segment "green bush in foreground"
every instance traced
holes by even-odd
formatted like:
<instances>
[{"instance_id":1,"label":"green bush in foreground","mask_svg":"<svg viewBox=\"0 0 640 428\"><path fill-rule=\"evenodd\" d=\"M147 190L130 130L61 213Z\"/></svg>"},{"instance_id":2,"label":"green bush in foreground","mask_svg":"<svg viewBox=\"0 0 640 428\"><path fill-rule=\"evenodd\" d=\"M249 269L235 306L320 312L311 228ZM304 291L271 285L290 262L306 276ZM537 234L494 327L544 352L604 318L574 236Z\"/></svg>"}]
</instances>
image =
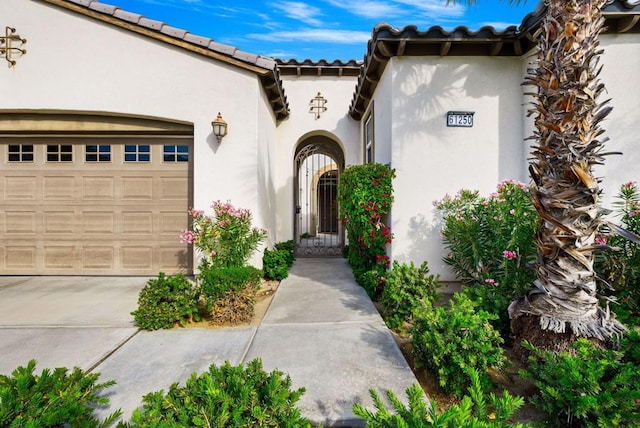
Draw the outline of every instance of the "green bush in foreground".
<instances>
[{"instance_id":1,"label":"green bush in foreground","mask_svg":"<svg viewBox=\"0 0 640 428\"><path fill-rule=\"evenodd\" d=\"M476 369L483 384L488 384L487 371L489 367L502 367L506 362L502 347L503 340L489 322L497 316L481 310L476 311L476 304L463 294L456 293L446 307L434 307L426 299L422 307L415 311L411 339L416 363L433 371L439 380L439 384L445 392L461 396L469 383L468 368Z\"/></svg>"},{"instance_id":2,"label":"green bush in foreground","mask_svg":"<svg viewBox=\"0 0 640 428\"><path fill-rule=\"evenodd\" d=\"M121 414L120 409L101 421L92 416L95 406L108 404L109 399L100 395L101 390L115 385L113 380L102 383L96 383L99 377L98 373L86 374L76 366L70 374L67 368L44 369L40 376L34 375L36 360L30 360L26 367L20 366L13 371L11 376L0 375L0 427L20 428L43 428L68 426L76 428L110 427Z\"/></svg>"},{"instance_id":3,"label":"green bush in foreground","mask_svg":"<svg viewBox=\"0 0 640 428\"><path fill-rule=\"evenodd\" d=\"M194 372L183 388L177 384L171 385L167 394L162 390L148 394L143 399L143 407L134 411L130 424L122 424L123 427L186 427L193 426L238 427L272 427L277 428L310 427L309 422L301 416L295 405L306 390L302 388L292 392L290 377L276 370L270 373L264 372L260 359L255 359L245 366L232 366L227 362L219 367L211 365L208 370L199 376Z\"/></svg>"},{"instance_id":4,"label":"green bush in foreground","mask_svg":"<svg viewBox=\"0 0 640 428\"><path fill-rule=\"evenodd\" d=\"M185 325L189 319L199 319L199 312L197 307L198 297L198 291L190 281L184 275L166 276L162 271L156 279L150 279L140 293L138 299L138 309L132 312L136 322L142 329L149 330L166 329L171 328L177 323Z\"/></svg>"},{"instance_id":5,"label":"green bush in foreground","mask_svg":"<svg viewBox=\"0 0 640 428\"><path fill-rule=\"evenodd\" d=\"M566 351L558 353L540 350L525 342L524 346L534 354L529 357L529 368L521 371L521 375L533 379L539 391L532 401L536 406L549 414L549 423L556 427L640 427L640 366L632 361L624 361L624 352L598 349L586 339L580 338L574 343L575 355Z\"/></svg>"},{"instance_id":6,"label":"green bush in foreground","mask_svg":"<svg viewBox=\"0 0 640 428\"><path fill-rule=\"evenodd\" d=\"M506 390L500 398L491 393L488 400L480 384L478 373L471 368L467 373L471 381L471 385L468 389L469 394L464 397L459 404L455 404L442 412L438 411L436 400L431 400L430 407L424 399L424 394L420 386L416 384L406 390L408 401L408 407L402 403L392 391L387 391L387 397L393 406L394 414L387 409L380 396L375 390L369 390L373 399L376 412L369 411L359 404L354 405L353 410L355 415L364 419L368 428L420 428L433 427L446 428L525 427L521 424L513 424L509 422L510 418L523 404L524 400L520 397L513 397Z\"/></svg>"},{"instance_id":7,"label":"green bush in foreground","mask_svg":"<svg viewBox=\"0 0 640 428\"><path fill-rule=\"evenodd\" d=\"M393 261L393 269L386 273L386 283L383 290L380 302L384 308L384 316L386 324L392 329L398 329L406 322L411 320L413 311L422 304L423 298L433 302L439 298L437 289L440 285L439 276L430 275L427 262L423 262L420 267L416 267L412 261L410 265L404 264L400 265L397 261Z\"/></svg>"},{"instance_id":8,"label":"green bush in foreground","mask_svg":"<svg viewBox=\"0 0 640 428\"><path fill-rule=\"evenodd\" d=\"M290 253L286 250L273 250L265 249L263 255L263 267L264 277L267 279L276 280L280 281L284 279L288 276L289 268Z\"/></svg>"}]
</instances>

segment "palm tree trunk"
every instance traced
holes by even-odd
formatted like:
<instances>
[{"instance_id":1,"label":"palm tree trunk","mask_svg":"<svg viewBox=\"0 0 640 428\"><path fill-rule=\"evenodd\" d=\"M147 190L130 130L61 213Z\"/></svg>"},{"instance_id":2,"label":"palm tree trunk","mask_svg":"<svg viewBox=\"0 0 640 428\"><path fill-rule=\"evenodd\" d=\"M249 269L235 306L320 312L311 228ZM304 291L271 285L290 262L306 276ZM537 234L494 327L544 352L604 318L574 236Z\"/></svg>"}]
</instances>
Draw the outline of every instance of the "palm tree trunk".
<instances>
[{"instance_id":1,"label":"palm tree trunk","mask_svg":"<svg viewBox=\"0 0 640 428\"><path fill-rule=\"evenodd\" d=\"M593 266L596 234L601 224L601 215L598 204L600 192L598 179L593 175L593 166L602 162L601 148L606 139L600 139L602 132L599 123L612 109L597 100L605 86L597 79L600 72L598 38L603 29L604 20L602 10L608 0L547 0L547 11L540 30L535 73L527 76L525 84L535 87L533 107L528 111L535 119L533 160L529 167L534 186L533 202L540 216L539 230L537 236L537 278L534 289L523 299L513 302L509 309L513 330L518 339L532 339L537 333L530 331L536 320L542 332L565 335L569 341L578 336L607 341L626 329L599 305Z\"/></svg>"}]
</instances>

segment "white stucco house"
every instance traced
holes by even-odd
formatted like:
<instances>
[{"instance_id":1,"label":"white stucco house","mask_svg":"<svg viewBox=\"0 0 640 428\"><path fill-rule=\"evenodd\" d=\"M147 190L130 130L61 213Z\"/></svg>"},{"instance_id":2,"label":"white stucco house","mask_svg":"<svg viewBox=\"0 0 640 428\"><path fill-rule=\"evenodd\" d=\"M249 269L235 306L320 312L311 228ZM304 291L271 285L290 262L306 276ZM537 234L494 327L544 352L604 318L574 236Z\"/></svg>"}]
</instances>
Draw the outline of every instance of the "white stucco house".
<instances>
[{"instance_id":1,"label":"white stucco house","mask_svg":"<svg viewBox=\"0 0 640 428\"><path fill-rule=\"evenodd\" d=\"M252 54L95 0L1 0L0 5L0 54L0 274L154 275L160 272L194 272L194 250L179 242L179 233L189 225L188 208L206 209L216 199L252 210L255 224L268 230L269 244L294 238L302 255L337 255L346 239L335 206L336 183L344 167L374 161L396 168L395 201L389 222L396 239L387 249L391 259L421 263L424 259L445 281L453 278L441 261L443 249L432 201L465 187L490 193L501 179L527 180L528 137L532 128L522 82L530 64L535 32L544 10L539 9L523 18L522 24L499 32L488 26L474 32L462 26L448 33L438 26L422 31L410 26L398 30L382 23L374 28L363 61L281 61ZM640 178L637 144L640 118L640 3L628 0L615 0L605 8L608 31L602 36L604 81L615 109L606 122L610 150L624 152L601 168L605 196L611 198L621 183ZM228 133L218 143L211 124L219 112L228 125ZM464 112L457 123L447 121L448 112Z\"/></svg>"}]
</instances>

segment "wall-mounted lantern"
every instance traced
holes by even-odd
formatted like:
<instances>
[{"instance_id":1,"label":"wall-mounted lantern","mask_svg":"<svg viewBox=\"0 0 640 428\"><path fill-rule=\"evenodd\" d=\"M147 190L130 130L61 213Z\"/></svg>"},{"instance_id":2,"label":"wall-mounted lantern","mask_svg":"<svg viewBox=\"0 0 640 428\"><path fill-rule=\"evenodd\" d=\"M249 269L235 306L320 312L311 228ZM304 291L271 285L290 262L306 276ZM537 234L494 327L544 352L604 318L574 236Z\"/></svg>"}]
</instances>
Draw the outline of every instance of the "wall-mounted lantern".
<instances>
[{"instance_id":1,"label":"wall-mounted lantern","mask_svg":"<svg viewBox=\"0 0 640 428\"><path fill-rule=\"evenodd\" d=\"M5 35L0 37L0 57L5 58L9 63L11 67L15 66L16 61L12 59L12 54L18 53L22 55L26 54L26 49L21 48L28 41L15 33L16 29L11 27L7 26L5 28Z\"/></svg>"},{"instance_id":2,"label":"wall-mounted lantern","mask_svg":"<svg viewBox=\"0 0 640 428\"><path fill-rule=\"evenodd\" d=\"M223 137L227 135L227 124L225 120L224 120L219 112L216 118L212 122L213 133L217 140L219 144Z\"/></svg>"}]
</instances>

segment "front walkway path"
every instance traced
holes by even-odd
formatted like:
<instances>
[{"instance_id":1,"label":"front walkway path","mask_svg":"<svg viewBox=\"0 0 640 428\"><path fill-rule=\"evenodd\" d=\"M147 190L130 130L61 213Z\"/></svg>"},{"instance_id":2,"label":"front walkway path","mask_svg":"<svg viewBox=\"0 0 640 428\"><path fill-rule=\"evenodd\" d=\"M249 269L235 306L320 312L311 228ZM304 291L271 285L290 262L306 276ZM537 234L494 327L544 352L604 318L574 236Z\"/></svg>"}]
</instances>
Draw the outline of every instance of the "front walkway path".
<instances>
[{"instance_id":1,"label":"front walkway path","mask_svg":"<svg viewBox=\"0 0 640 428\"><path fill-rule=\"evenodd\" d=\"M372 408L368 389L392 390L402 397L406 388L417 381L364 290L355 283L349 267L344 259L298 259L288 277L280 284L261 326L218 329L187 328L149 332L136 329L129 314L136 306L137 294L148 278L96 278L64 277L0 278L0 373L6 374L19 365L25 365L30 358L38 359L37 374L45 367L76 366L101 373L100 380L116 379L117 385L109 389L110 408L98 411L103 416L121 407L126 418L140 405L143 394L168 387L172 382L184 382L192 372L203 372L212 364L223 364L226 360L235 365L260 357L266 370L278 369L289 374L295 388L305 387L307 391L298 404L303 414L315 423L327 426L362 426L362 421L354 417L351 408L356 401Z\"/></svg>"}]
</instances>

